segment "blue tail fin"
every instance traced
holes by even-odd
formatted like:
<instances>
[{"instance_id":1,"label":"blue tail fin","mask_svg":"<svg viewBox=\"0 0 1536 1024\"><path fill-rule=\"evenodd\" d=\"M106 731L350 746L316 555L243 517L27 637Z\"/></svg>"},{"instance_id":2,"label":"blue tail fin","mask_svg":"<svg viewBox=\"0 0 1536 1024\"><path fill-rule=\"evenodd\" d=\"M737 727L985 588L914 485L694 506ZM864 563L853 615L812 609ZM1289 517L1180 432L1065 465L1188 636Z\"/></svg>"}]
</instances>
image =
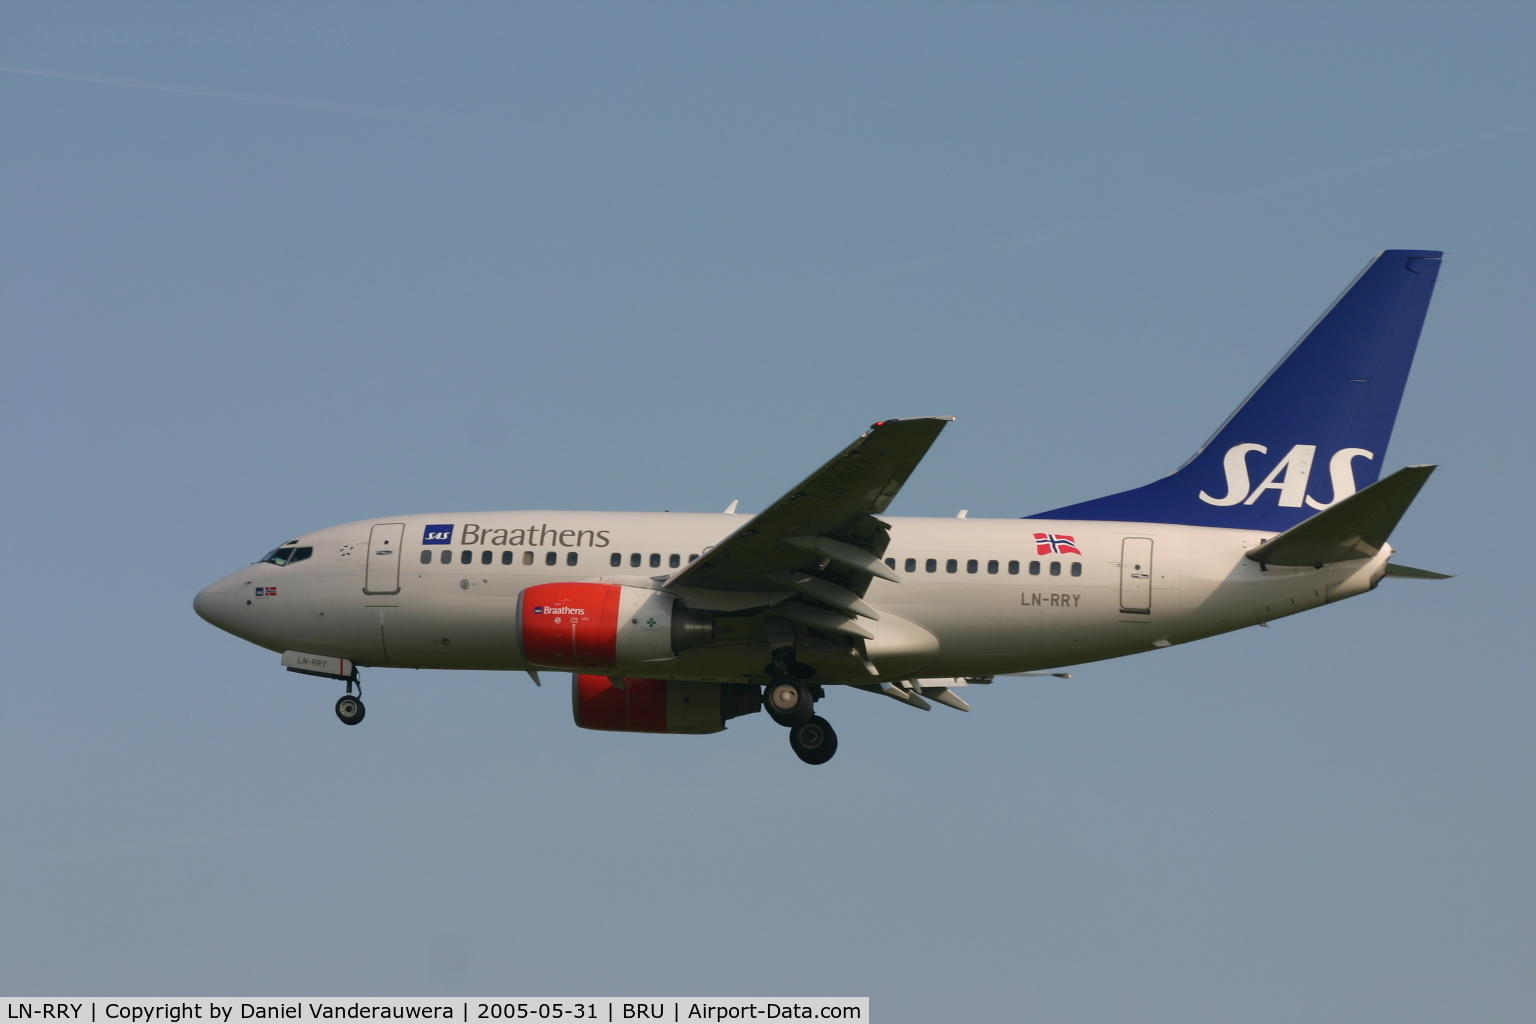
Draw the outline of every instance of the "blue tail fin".
<instances>
[{"instance_id":1,"label":"blue tail fin","mask_svg":"<svg viewBox=\"0 0 1536 1024\"><path fill-rule=\"evenodd\" d=\"M1437 251L1389 250L1378 255L1217 432L1184 466L1170 475L1143 487L1025 517L1169 523L1281 532L1378 479L1443 253Z\"/></svg>"}]
</instances>

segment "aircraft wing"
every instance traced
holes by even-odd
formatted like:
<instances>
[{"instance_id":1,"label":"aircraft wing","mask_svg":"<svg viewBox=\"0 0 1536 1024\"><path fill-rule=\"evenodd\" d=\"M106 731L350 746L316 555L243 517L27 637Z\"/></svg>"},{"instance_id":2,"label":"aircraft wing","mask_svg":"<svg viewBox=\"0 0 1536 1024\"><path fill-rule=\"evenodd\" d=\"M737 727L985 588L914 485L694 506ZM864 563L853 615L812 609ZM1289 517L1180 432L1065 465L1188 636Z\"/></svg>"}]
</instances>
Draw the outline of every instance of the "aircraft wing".
<instances>
[{"instance_id":1,"label":"aircraft wing","mask_svg":"<svg viewBox=\"0 0 1536 1024\"><path fill-rule=\"evenodd\" d=\"M804 589L801 577L824 566L847 590L861 596L873 575L899 582L900 577L879 560L889 540L885 527L874 518L888 506L951 417L926 417L881 421L801 483L712 548L670 577L665 585L739 592L761 592L776 582ZM833 594L845 609L864 614Z\"/></svg>"}]
</instances>

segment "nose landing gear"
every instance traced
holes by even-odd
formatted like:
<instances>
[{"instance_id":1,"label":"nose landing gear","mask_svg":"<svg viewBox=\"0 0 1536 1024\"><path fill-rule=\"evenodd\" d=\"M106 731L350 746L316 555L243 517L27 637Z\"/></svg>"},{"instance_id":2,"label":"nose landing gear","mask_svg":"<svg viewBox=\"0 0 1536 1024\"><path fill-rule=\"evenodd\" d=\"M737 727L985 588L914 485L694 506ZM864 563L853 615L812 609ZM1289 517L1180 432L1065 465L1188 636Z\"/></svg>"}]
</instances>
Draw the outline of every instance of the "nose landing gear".
<instances>
[{"instance_id":1,"label":"nose landing gear","mask_svg":"<svg viewBox=\"0 0 1536 1024\"><path fill-rule=\"evenodd\" d=\"M361 699L361 684L354 668L353 676L346 680L346 694L338 700L335 706L335 712L340 721L349 726L359 724L365 717L366 709ZM355 684L358 693L354 696L352 690Z\"/></svg>"},{"instance_id":2,"label":"nose landing gear","mask_svg":"<svg viewBox=\"0 0 1536 1024\"><path fill-rule=\"evenodd\" d=\"M357 697L350 695L345 695L338 700L335 707L336 716L346 725L356 725L362 721L366 712L363 702Z\"/></svg>"}]
</instances>

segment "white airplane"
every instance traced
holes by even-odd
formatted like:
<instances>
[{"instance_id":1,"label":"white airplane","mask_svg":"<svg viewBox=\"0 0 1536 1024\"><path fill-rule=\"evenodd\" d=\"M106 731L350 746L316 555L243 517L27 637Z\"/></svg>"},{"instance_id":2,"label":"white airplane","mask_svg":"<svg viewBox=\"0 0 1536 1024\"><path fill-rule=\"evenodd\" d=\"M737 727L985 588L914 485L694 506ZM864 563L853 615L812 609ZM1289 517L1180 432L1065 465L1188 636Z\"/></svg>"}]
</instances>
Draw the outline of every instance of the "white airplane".
<instances>
[{"instance_id":1,"label":"white airplane","mask_svg":"<svg viewBox=\"0 0 1536 1024\"><path fill-rule=\"evenodd\" d=\"M728 719L762 710L788 729L792 748L805 763L823 764L836 752L837 736L813 706L836 686L879 693L926 711L931 701L969 711L955 690L1004 676L1053 673L1065 666L1141 653L1251 626L1367 592L1385 577L1449 578L1392 563L1388 536L1435 467L1414 465L1377 479L1442 256L1438 251L1390 250L1378 255L1208 442L1181 469L1147 486L1019 519L905 518L883 514L950 417L883 420L757 516L710 514L525 511L421 514L362 520L298 536L196 595L195 612L223 630L278 653L289 670L345 682L335 713L347 725L363 721L359 667L453 669L571 672L574 722L588 729L667 733L719 733Z\"/></svg>"}]
</instances>

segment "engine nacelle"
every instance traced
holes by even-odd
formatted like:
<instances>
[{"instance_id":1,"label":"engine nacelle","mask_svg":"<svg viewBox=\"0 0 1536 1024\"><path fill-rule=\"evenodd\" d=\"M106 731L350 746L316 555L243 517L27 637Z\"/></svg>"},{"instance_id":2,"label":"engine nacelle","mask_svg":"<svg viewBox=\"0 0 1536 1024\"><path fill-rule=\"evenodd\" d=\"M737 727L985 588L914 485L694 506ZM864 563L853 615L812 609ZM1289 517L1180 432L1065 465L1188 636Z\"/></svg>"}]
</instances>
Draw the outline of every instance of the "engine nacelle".
<instances>
[{"instance_id":1,"label":"engine nacelle","mask_svg":"<svg viewBox=\"0 0 1536 1024\"><path fill-rule=\"evenodd\" d=\"M713 641L713 616L681 607L674 597L651 589L599 583L572 582L537 585L524 590L519 598L516 627L519 650L524 660L537 666L601 671L670 659L683 650Z\"/></svg>"},{"instance_id":2,"label":"engine nacelle","mask_svg":"<svg viewBox=\"0 0 1536 1024\"><path fill-rule=\"evenodd\" d=\"M572 683L573 716L577 727L596 730L659 733L683 733L702 734L723 731L727 719L757 712L761 707L761 690L754 684L712 683L625 677L619 687L607 675L575 674Z\"/></svg>"}]
</instances>

